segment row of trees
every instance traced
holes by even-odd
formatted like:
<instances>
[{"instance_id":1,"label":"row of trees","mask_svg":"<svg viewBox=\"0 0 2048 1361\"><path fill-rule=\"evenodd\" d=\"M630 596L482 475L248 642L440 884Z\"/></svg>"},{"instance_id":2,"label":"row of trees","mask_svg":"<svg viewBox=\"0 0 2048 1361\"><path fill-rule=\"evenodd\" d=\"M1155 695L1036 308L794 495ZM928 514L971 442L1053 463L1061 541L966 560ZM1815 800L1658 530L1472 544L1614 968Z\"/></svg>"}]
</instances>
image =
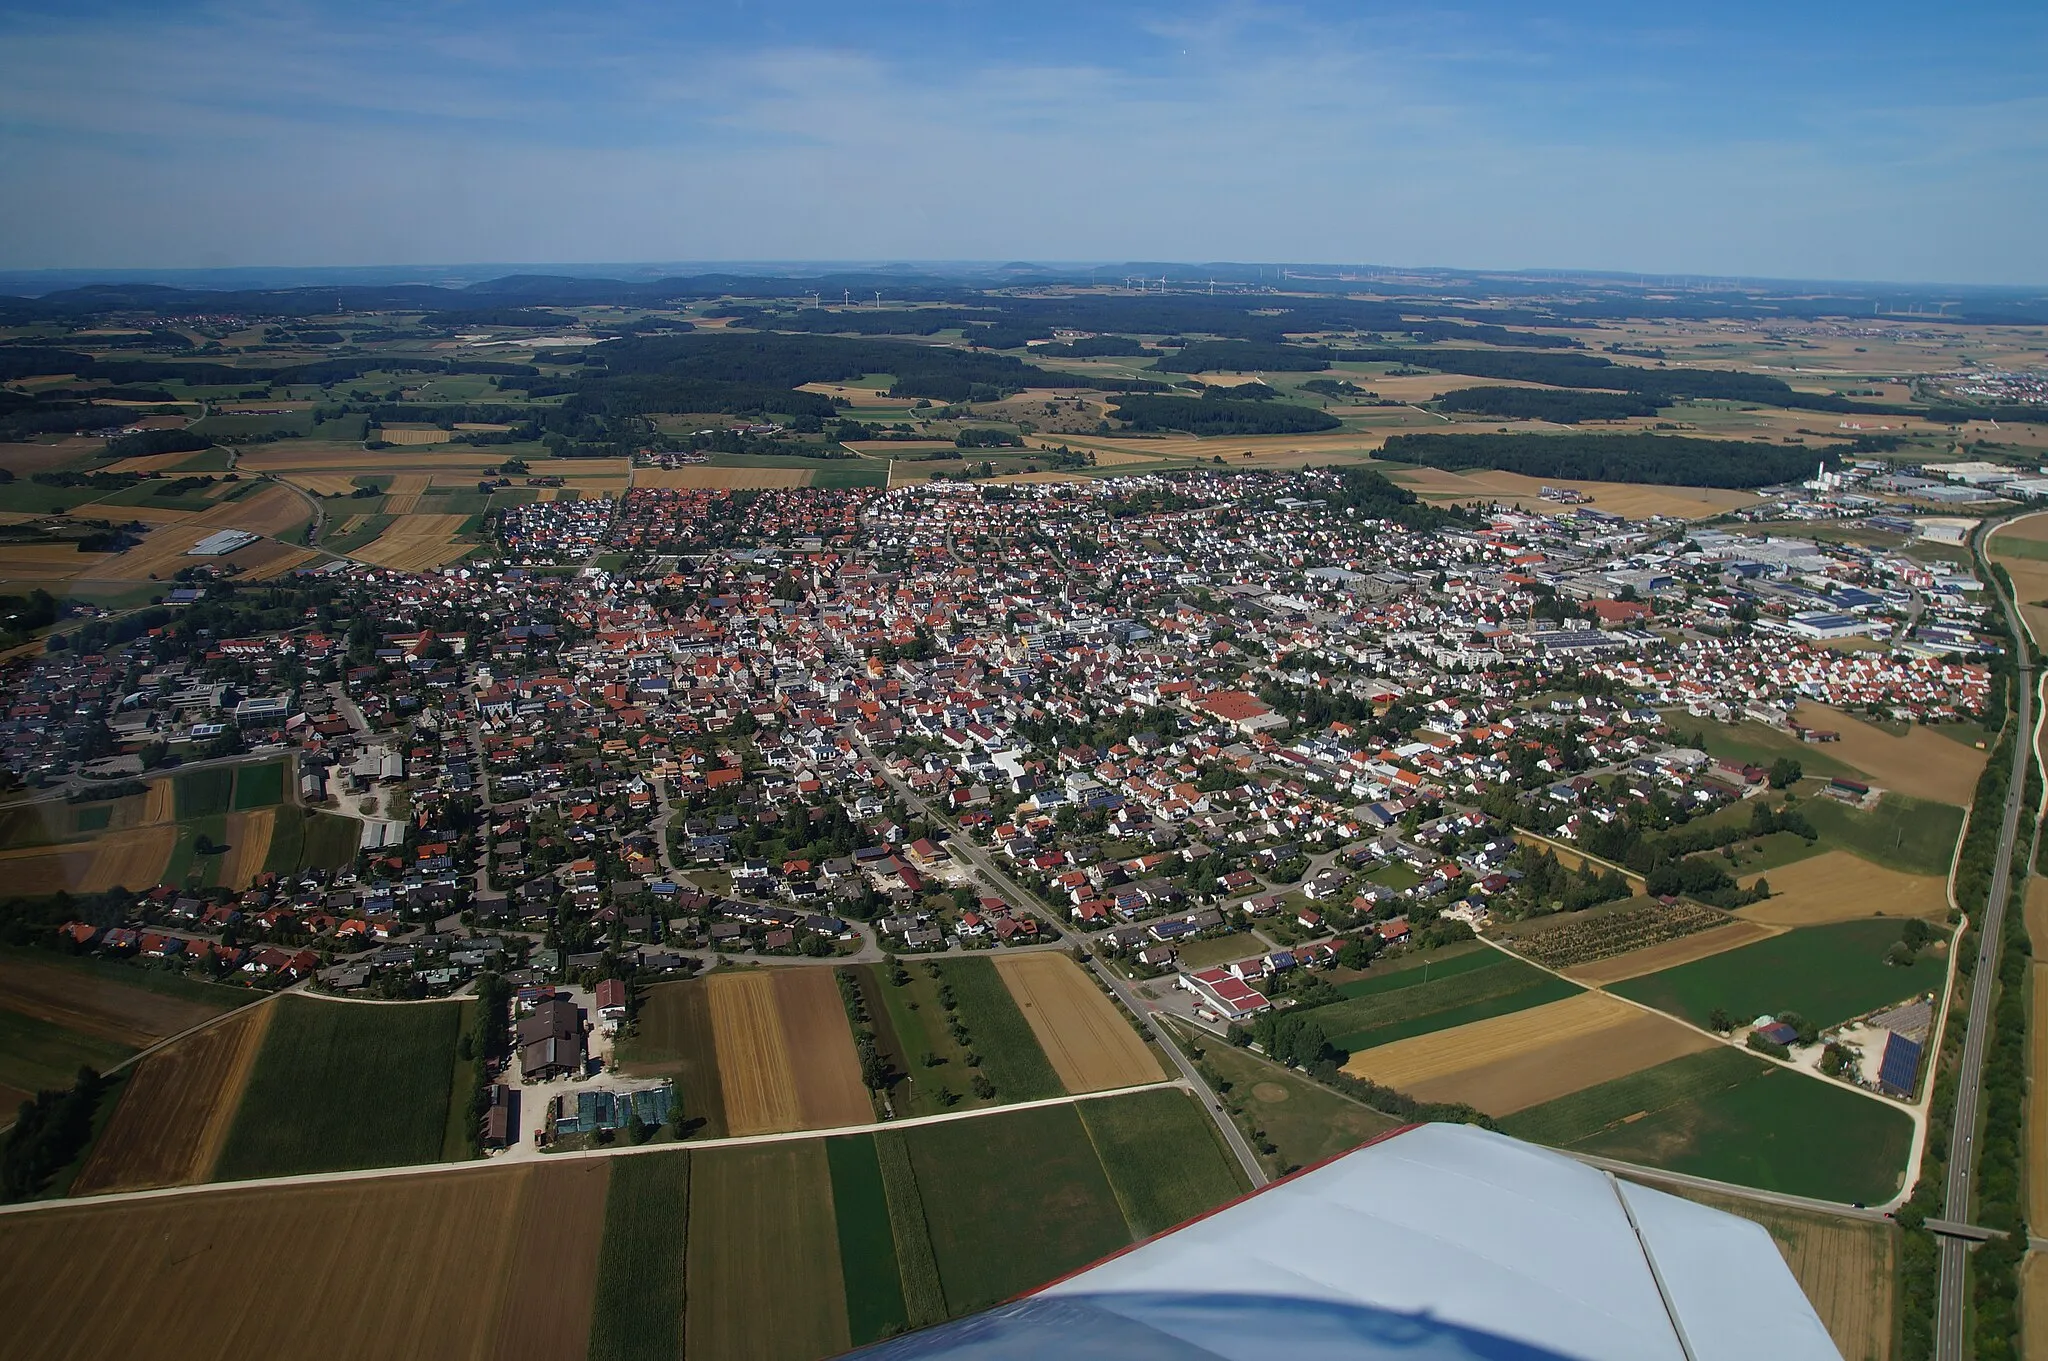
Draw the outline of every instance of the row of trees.
<instances>
[{"instance_id":1,"label":"row of trees","mask_svg":"<svg viewBox=\"0 0 2048 1361\"><path fill-rule=\"evenodd\" d=\"M1378 455L1385 460L1457 471L1484 469L1507 471L1534 477L1734 488L1753 488L1793 481L1812 474L1813 454L1802 447L1641 433L1594 435L1563 434L1428 433L1393 435Z\"/></svg>"}]
</instances>

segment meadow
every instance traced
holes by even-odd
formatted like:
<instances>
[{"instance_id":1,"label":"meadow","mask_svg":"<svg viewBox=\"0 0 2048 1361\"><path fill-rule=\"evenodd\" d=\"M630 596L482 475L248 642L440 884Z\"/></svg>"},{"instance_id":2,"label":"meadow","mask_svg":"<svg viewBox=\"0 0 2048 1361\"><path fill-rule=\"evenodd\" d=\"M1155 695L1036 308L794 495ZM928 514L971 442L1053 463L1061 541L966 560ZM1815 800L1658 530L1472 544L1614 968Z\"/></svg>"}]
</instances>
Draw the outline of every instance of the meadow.
<instances>
[{"instance_id":1,"label":"meadow","mask_svg":"<svg viewBox=\"0 0 2048 1361\"><path fill-rule=\"evenodd\" d=\"M1064 1087L991 959L955 958L941 964L941 987L951 987L960 1019L1000 1100L1014 1102L1035 1100L1062 1094Z\"/></svg>"},{"instance_id":2,"label":"meadow","mask_svg":"<svg viewBox=\"0 0 2048 1361\"><path fill-rule=\"evenodd\" d=\"M1900 937L1902 924L1899 918L1876 918L1804 927L1692 963L1612 984L1611 991L1704 1026L1714 1010L1721 1009L1739 1025L1761 1015L1793 1010L1822 1029L1945 985L1945 965L1939 956L1929 951L1905 969L1886 963L1886 952Z\"/></svg>"},{"instance_id":3,"label":"meadow","mask_svg":"<svg viewBox=\"0 0 2048 1361\"><path fill-rule=\"evenodd\" d=\"M1481 964L1461 963L1471 955L1451 961L1452 973L1439 977L1432 966L1427 981L1404 982L1406 975L1393 975L1379 988L1310 1011L1335 1047L1353 1052L1562 1000L1582 991L1574 985L1496 951L1494 960Z\"/></svg>"},{"instance_id":4,"label":"meadow","mask_svg":"<svg viewBox=\"0 0 2048 1361\"><path fill-rule=\"evenodd\" d=\"M1865 811L1828 798L1804 799L1798 807L1820 835L1824 845L1834 846L1879 865L1908 874L1946 876L1965 817L1962 808L1887 791L1874 809Z\"/></svg>"},{"instance_id":5,"label":"meadow","mask_svg":"<svg viewBox=\"0 0 2048 1361\"><path fill-rule=\"evenodd\" d=\"M467 1092L452 1092L453 1066L459 1028L459 1007L456 1003L358 1004L288 997L279 999L217 1166L217 1177L228 1180L431 1162L441 1158L450 1100L467 1100Z\"/></svg>"}]
</instances>

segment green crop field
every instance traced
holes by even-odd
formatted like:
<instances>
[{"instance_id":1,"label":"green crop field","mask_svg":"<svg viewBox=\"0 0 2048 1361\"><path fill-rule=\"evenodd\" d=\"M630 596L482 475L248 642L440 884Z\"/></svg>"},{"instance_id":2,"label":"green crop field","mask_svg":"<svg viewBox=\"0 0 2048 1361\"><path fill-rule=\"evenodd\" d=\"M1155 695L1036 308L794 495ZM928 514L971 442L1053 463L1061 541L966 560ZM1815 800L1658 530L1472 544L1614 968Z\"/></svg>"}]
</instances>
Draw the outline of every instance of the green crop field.
<instances>
[{"instance_id":1,"label":"green crop field","mask_svg":"<svg viewBox=\"0 0 2048 1361\"><path fill-rule=\"evenodd\" d=\"M1063 1095L1064 1090L1029 1025L989 959L956 957L942 964L942 981L953 989L958 1011L999 1099L1013 1103Z\"/></svg>"},{"instance_id":2,"label":"green crop field","mask_svg":"<svg viewBox=\"0 0 2048 1361\"><path fill-rule=\"evenodd\" d=\"M1186 1092L1173 1089L1138 1093L1119 1099L1084 1102L1077 1107L1134 1237L1148 1237L1211 1210L1250 1189L1234 1156L1225 1149L1215 1126Z\"/></svg>"},{"instance_id":3,"label":"green crop field","mask_svg":"<svg viewBox=\"0 0 2048 1361\"><path fill-rule=\"evenodd\" d=\"M957 1315L981 1309L1093 1262L1129 1244L1127 1223L1074 1106L1057 1105L903 1130L950 1313Z\"/></svg>"},{"instance_id":4,"label":"green crop field","mask_svg":"<svg viewBox=\"0 0 2048 1361\"><path fill-rule=\"evenodd\" d=\"M826 1142L848 1314L849 1331L854 1345L865 1345L909 1328L885 1184L872 1135L834 1137Z\"/></svg>"},{"instance_id":5,"label":"green crop field","mask_svg":"<svg viewBox=\"0 0 2048 1361\"><path fill-rule=\"evenodd\" d=\"M1805 800L1798 806L1821 836L1824 846L1833 845L1885 867L1913 874L1946 875L1964 819L1964 810L1951 805L1886 792L1874 810L1866 812L1825 797Z\"/></svg>"},{"instance_id":6,"label":"green crop field","mask_svg":"<svg viewBox=\"0 0 2048 1361\"><path fill-rule=\"evenodd\" d=\"M450 1093L461 1008L455 1003L357 1004L286 997L278 1001L223 1151L217 1176L227 1180L432 1162L440 1158L451 1099L466 1100L469 1093Z\"/></svg>"},{"instance_id":7,"label":"green crop field","mask_svg":"<svg viewBox=\"0 0 2048 1361\"><path fill-rule=\"evenodd\" d=\"M769 1361L809 1361L843 1352L852 1344L827 1153L821 1139L735 1146L693 1152L683 1355L702 1357L749 1357Z\"/></svg>"},{"instance_id":8,"label":"green crop field","mask_svg":"<svg viewBox=\"0 0 2048 1361\"><path fill-rule=\"evenodd\" d=\"M1822 752L1817 746L1760 723L1747 720L1731 726L1714 723L1702 724L1705 739L1704 748L1713 757L1737 760L1767 768L1778 758L1789 756L1799 761L1808 776L1865 778L1864 773L1843 761ZM1693 721L1681 710L1667 712L1673 723L1690 726Z\"/></svg>"},{"instance_id":9,"label":"green crop field","mask_svg":"<svg viewBox=\"0 0 2048 1361\"><path fill-rule=\"evenodd\" d=\"M1404 955L1385 963L1375 961L1364 977L1338 985L1338 990L1347 998L1366 997L1450 978L1465 973L1506 965L1512 962L1505 954L1476 943L1454 946L1435 952Z\"/></svg>"},{"instance_id":10,"label":"green crop field","mask_svg":"<svg viewBox=\"0 0 2048 1361\"><path fill-rule=\"evenodd\" d=\"M841 466L819 468L812 476L812 486L825 489L836 489L883 486L887 479L887 467L868 465Z\"/></svg>"},{"instance_id":11,"label":"green crop field","mask_svg":"<svg viewBox=\"0 0 2048 1361\"><path fill-rule=\"evenodd\" d=\"M340 533L330 532L321 539L320 546L336 553L347 553L364 546L373 540L392 524L395 517L379 513L367 513L362 523L353 529ZM365 512L360 503L349 500L341 503L344 509L330 510L329 521L330 527Z\"/></svg>"},{"instance_id":12,"label":"green crop field","mask_svg":"<svg viewBox=\"0 0 2048 1361\"><path fill-rule=\"evenodd\" d=\"M993 1070L989 1080L999 1085L996 1096L984 1099L973 1094L966 1048L956 1042L946 1026L936 980L928 976L924 961L905 961L904 968L909 980L900 986L888 982L881 969L865 968L864 995L881 1002L881 1014L874 1018L884 1040L892 1036L900 1052L899 1067L908 1076L892 1088L891 1096L900 1111L914 1116L996 1104L1006 1097ZM949 1090L957 1100L950 1106L942 1097ZM927 1066L923 1061L928 1054L940 1062ZM976 1045L984 1045L982 1035L973 1034Z\"/></svg>"},{"instance_id":13,"label":"green crop field","mask_svg":"<svg viewBox=\"0 0 2048 1361\"><path fill-rule=\"evenodd\" d=\"M1274 1151L1260 1156L1268 1172L1278 1176L1317 1163L1361 1145L1399 1126L1401 1122L1341 1095L1293 1071L1192 1030L1183 1030L1182 1038L1201 1051L1201 1063L1214 1075L1221 1098L1251 1136L1261 1132ZM1261 1140L1253 1138L1255 1151Z\"/></svg>"},{"instance_id":14,"label":"green crop field","mask_svg":"<svg viewBox=\"0 0 2048 1361\"><path fill-rule=\"evenodd\" d=\"M1464 963L1483 956L1465 955L1445 962L1456 971L1440 977L1432 966L1426 983L1411 970L1393 974L1380 981L1380 989L1314 1009L1309 1014L1319 1021L1334 1046L1354 1052L1387 1043L1533 1007L1572 996L1581 991L1576 985L1503 955L1496 962Z\"/></svg>"},{"instance_id":15,"label":"green crop field","mask_svg":"<svg viewBox=\"0 0 2048 1361\"><path fill-rule=\"evenodd\" d=\"M1526 1110L1502 1120L1505 1132L1561 1147L1716 1180L1843 1202L1879 1203L1898 1191L1911 1141L1911 1119L1902 1109L1726 1048L1680 1059Z\"/></svg>"},{"instance_id":16,"label":"green crop field","mask_svg":"<svg viewBox=\"0 0 2048 1361\"><path fill-rule=\"evenodd\" d=\"M1761 1015L1793 1010L1822 1028L1941 987L1946 982L1943 960L1926 954L1908 968L1887 965L1884 954L1900 938L1902 922L1896 918L1876 918L1805 927L1705 959L1611 985L1609 990L1703 1026L1717 1007L1739 1023Z\"/></svg>"},{"instance_id":17,"label":"green crop field","mask_svg":"<svg viewBox=\"0 0 2048 1361\"><path fill-rule=\"evenodd\" d=\"M174 805L175 815L179 820L222 814L229 812L234 781L234 768L229 766L217 766L183 772L173 776Z\"/></svg>"},{"instance_id":18,"label":"green crop field","mask_svg":"<svg viewBox=\"0 0 2048 1361\"><path fill-rule=\"evenodd\" d=\"M79 1066L89 1066L101 1072L137 1052L128 1046L72 1030L43 1019L0 1008L0 1085L26 1094L71 1087ZM15 1114L11 1106L0 1111L0 1120L11 1123Z\"/></svg>"},{"instance_id":19,"label":"green crop field","mask_svg":"<svg viewBox=\"0 0 2048 1361\"><path fill-rule=\"evenodd\" d=\"M948 1318L946 1302L920 1192L903 1132L883 1129L872 1136L880 1175L885 1191L892 1238L899 1267L902 1297L910 1327L923 1327Z\"/></svg>"},{"instance_id":20,"label":"green crop field","mask_svg":"<svg viewBox=\"0 0 2048 1361\"><path fill-rule=\"evenodd\" d=\"M273 806L284 802L285 775L287 763L283 761L272 761L260 764L241 767L236 770L231 805L233 811L243 811Z\"/></svg>"},{"instance_id":21,"label":"green crop field","mask_svg":"<svg viewBox=\"0 0 2048 1361\"><path fill-rule=\"evenodd\" d=\"M298 864L302 868L341 868L354 862L360 845L362 824L353 819L317 810L303 827L303 846Z\"/></svg>"},{"instance_id":22,"label":"green crop field","mask_svg":"<svg viewBox=\"0 0 2048 1361\"><path fill-rule=\"evenodd\" d=\"M105 983L141 989L185 1001L200 1003L222 1014L260 1000L261 994L242 987L217 984L187 976L173 964L149 962L141 959L123 960L91 956L71 956L52 950L0 946L0 962L15 961L41 968L60 969Z\"/></svg>"},{"instance_id":23,"label":"green crop field","mask_svg":"<svg viewBox=\"0 0 2048 1361\"><path fill-rule=\"evenodd\" d=\"M685 1151L612 1160L592 1312L588 1361L667 1361L681 1354L685 1303L686 1246L690 1219L691 1155Z\"/></svg>"}]
</instances>

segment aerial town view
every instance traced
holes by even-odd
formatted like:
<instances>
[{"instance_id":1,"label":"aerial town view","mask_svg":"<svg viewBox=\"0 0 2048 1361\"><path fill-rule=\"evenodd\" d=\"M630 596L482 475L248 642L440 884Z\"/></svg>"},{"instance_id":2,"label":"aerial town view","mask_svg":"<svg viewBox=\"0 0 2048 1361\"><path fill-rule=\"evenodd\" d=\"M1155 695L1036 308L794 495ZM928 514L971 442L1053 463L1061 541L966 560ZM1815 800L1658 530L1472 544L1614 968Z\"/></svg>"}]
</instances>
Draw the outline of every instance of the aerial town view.
<instances>
[{"instance_id":1,"label":"aerial town view","mask_svg":"<svg viewBox=\"0 0 2048 1361\"><path fill-rule=\"evenodd\" d=\"M2048 1078L2048 863L2042 647L2048 640L2048 290L2039 239L1991 232L1967 260L1915 205L1826 250L1641 210L1637 233L1485 235L1363 218L1308 235L1257 193L1154 235L990 199L887 228L856 197L814 213L778 178L850 136L797 82L844 83L858 134L1089 181L1183 216L1185 185L1137 167L1159 109L1240 100L1284 169L1370 154L1319 140L1309 95L1232 83L1287 42L1327 50L1334 82L1371 64L1341 15L1102 23L1146 94L1112 94L1051 53L1067 21L1020 19L999 59L988 14L803 14L815 46L760 16L570 16L227 10L203 18L112 4L105 13L0 17L0 511L0 1357L569 1358L1083 1357L2048 1358ZM1932 39L1942 98L2032 97L2009 59L2048 38L2040 17L2014 16L1985 86L1940 84L1986 37ZM994 107L927 105L877 80L917 45L970 63ZM485 184L502 159L579 143L650 198L606 198L578 153L546 161L588 204ZM1410 78L1569 166L1419 45ZM235 127L190 184L136 160L161 140ZM706 172L658 226L623 227L666 194L651 144ZM289 95L274 67L332 87L344 47L383 72L350 95ZM961 194L876 159L851 193ZM1219 121L1213 168L1277 174ZM1706 193L1743 128L1702 122ZM679 264L414 266L433 259L680 260ZM606 83L672 58L687 93ZM645 101L730 114L626 129ZM1423 215L1469 190L1413 166ZM1344 249L1374 263L1220 263ZM1836 172L1894 173L1851 137ZM1556 35L1495 15L1531 60ZM240 196L259 161L285 203ZM1718 273L1637 272L1668 256Z\"/></svg>"}]
</instances>

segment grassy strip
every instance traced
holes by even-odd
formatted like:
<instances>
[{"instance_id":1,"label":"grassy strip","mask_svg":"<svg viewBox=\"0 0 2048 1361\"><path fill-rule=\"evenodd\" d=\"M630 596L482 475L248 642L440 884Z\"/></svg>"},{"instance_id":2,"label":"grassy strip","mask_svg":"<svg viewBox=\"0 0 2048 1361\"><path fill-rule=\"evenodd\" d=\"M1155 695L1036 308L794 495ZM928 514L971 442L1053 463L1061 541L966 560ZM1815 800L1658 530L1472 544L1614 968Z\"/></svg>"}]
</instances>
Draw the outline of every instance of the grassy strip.
<instances>
[{"instance_id":1,"label":"grassy strip","mask_svg":"<svg viewBox=\"0 0 2048 1361\"><path fill-rule=\"evenodd\" d=\"M606 1204L604 1238L600 1252L588 1354L590 1361L667 1361L681 1354L685 1300L685 1263L689 1216L691 1159L689 1152L614 1159Z\"/></svg>"},{"instance_id":2,"label":"grassy strip","mask_svg":"<svg viewBox=\"0 0 2048 1361\"><path fill-rule=\"evenodd\" d=\"M443 1134L440 1158L444 1161L462 1161L477 1155L477 1137L470 1113L477 1087L484 1081L485 1067L470 1038L475 1026L478 1007L475 999L462 999L458 1004L460 1011L460 1036L454 1055L450 1081L450 1092Z\"/></svg>"},{"instance_id":3,"label":"grassy strip","mask_svg":"<svg viewBox=\"0 0 2048 1361\"><path fill-rule=\"evenodd\" d=\"M1409 988L1499 966L1510 962L1508 955L1481 945L1476 945L1448 958L1437 958L1430 955L1420 956L1425 964L1396 971L1375 966L1368 977L1339 985L1337 990L1347 999L1356 999Z\"/></svg>"},{"instance_id":4,"label":"grassy strip","mask_svg":"<svg viewBox=\"0 0 2048 1361\"><path fill-rule=\"evenodd\" d=\"M1136 1093L1126 1097L1082 1103L1078 1109L1134 1238L1148 1237L1207 1212L1249 1189L1236 1163L1220 1145L1213 1125L1181 1090L1171 1089Z\"/></svg>"},{"instance_id":5,"label":"grassy strip","mask_svg":"<svg viewBox=\"0 0 2048 1361\"><path fill-rule=\"evenodd\" d=\"M1635 1117L1654 1114L1706 1094L1730 1088L1754 1077L1764 1062L1732 1047L1717 1047L1673 1060L1501 1117L1500 1130L1519 1138L1556 1147L1569 1147Z\"/></svg>"},{"instance_id":6,"label":"grassy strip","mask_svg":"<svg viewBox=\"0 0 2048 1361\"><path fill-rule=\"evenodd\" d=\"M1361 1033L1386 1025L1512 994L1551 976L1538 969L1500 955L1498 964L1467 969L1440 977L1433 968L1427 983L1419 982L1323 1005L1310 1012L1329 1035Z\"/></svg>"},{"instance_id":7,"label":"grassy strip","mask_svg":"<svg viewBox=\"0 0 2048 1361\"><path fill-rule=\"evenodd\" d=\"M448 1118L460 1009L451 1003L368 1005L287 997L279 1000L221 1156L217 1176L225 1180L432 1162L440 1157Z\"/></svg>"},{"instance_id":8,"label":"grassy strip","mask_svg":"<svg viewBox=\"0 0 2048 1361\"><path fill-rule=\"evenodd\" d=\"M945 1004L950 996L957 1009L955 1027L964 1027L981 1058L981 1067L1003 1100L1019 1102L1063 1095L1064 1089L1025 1018L989 959L950 959L940 966L940 1001Z\"/></svg>"},{"instance_id":9,"label":"grassy strip","mask_svg":"<svg viewBox=\"0 0 2048 1361\"><path fill-rule=\"evenodd\" d=\"M902 1297L908 1322L913 1329L944 1321L949 1315L919 1188L903 1132L885 1129L872 1135L898 1263Z\"/></svg>"},{"instance_id":10,"label":"grassy strip","mask_svg":"<svg viewBox=\"0 0 2048 1361\"><path fill-rule=\"evenodd\" d=\"M1524 981L1521 987L1446 1010L1432 1011L1331 1039L1340 1048L1353 1052L1408 1038L1449 1029L1475 1021L1505 1015L1579 995L1584 989L1564 979L1534 971L1536 977Z\"/></svg>"},{"instance_id":11,"label":"grassy strip","mask_svg":"<svg viewBox=\"0 0 2048 1361\"><path fill-rule=\"evenodd\" d=\"M284 801L284 779L286 763L281 760L236 768L231 804L232 811L241 811L274 806Z\"/></svg>"},{"instance_id":12,"label":"grassy strip","mask_svg":"<svg viewBox=\"0 0 2048 1361\"><path fill-rule=\"evenodd\" d=\"M909 1324L886 1192L872 1136L844 1136L826 1140L851 1340L858 1347L904 1331Z\"/></svg>"}]
</instances>

